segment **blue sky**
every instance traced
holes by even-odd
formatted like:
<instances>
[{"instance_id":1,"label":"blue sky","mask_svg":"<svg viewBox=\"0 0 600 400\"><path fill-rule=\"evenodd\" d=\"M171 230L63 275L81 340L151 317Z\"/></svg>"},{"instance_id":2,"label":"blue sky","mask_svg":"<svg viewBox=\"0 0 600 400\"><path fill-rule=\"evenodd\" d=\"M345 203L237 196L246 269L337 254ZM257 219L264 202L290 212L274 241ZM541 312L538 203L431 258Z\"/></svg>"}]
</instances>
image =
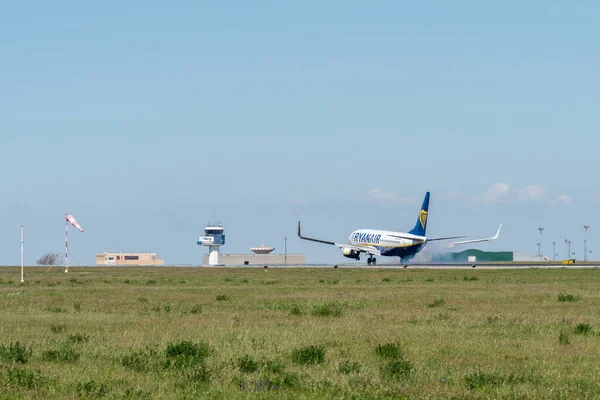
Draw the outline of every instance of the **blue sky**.
<instances>
[{"instance_id":1,"label":"blue sky","mask_svg":"<svg viewBox=\"0 0 600 400\"><path fill-rule=\"evenodd\" d=\"M63 252L64 213L72 212L87 232L70 234L71 251L81 264L93 264L95 253L110 250L158 252L168 263L199 264L204 250L195 245L206 221L216 216L229 234L224 252L244 252L252 245L267 244L283 251L283 237L287 236L289 252L305 252L309 262L342 262L338 249L300 241L295 237L296 221L302 220L306 233L342 241L356 228L408 229L413 226L424 191L433 192L428 235L491 235L501 221L505 225L500 239L481 248L536 253L537 225L546 226L544 247L569 236L577 258L582 255L583 224L598 225L600 194L594 166L599 144L600 35L598 2L537 1L488 4L473 1L435 2L424 4L390 1L369 4L351 1L257 2L105 2L94 4L23 2L5 5L0 16L0 162L3 194L0 198L0 264L18 264L18 226L26 225L26 263L32 264L43 252ZM590 249L599 251L594 227L588 232ZM565 254L562 242L556 251Z\"/></svg>"}]
</instances>

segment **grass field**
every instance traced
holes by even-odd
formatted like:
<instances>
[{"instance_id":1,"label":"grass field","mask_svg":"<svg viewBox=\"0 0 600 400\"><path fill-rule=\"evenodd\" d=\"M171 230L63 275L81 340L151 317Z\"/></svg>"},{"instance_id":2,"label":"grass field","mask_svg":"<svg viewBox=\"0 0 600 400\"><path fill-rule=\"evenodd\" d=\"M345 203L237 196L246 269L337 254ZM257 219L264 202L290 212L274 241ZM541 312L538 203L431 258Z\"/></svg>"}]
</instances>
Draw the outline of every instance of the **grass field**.
<instances>
[{"instance_id":1,"label":"grass field","mask_svg":"<svg viewBox=\"0 0 600 400\"><path fill-rule=\"evenodd\" d=\"M26 284L20 284L18 268L1 268L0 273L0 398L95 398L168 399L191 398L303 398L314 399L369 398L532 398L549 399L600 398L600 270L477 270L275 269L151 268L73 268L68 275L56 269L26 268Z\"/></svg>"}]
</instances>

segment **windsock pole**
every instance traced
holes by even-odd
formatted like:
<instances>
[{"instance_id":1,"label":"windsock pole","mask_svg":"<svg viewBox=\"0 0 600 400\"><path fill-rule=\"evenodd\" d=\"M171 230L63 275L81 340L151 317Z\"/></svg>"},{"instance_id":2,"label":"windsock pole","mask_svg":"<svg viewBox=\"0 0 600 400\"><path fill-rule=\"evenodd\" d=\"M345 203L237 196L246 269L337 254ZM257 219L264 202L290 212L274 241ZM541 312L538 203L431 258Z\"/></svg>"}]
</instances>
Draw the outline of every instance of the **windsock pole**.
<instances>
[{"instance_id":1,"label":"windsock pole","mask_svg":"<svg viewBox=\"0 0 600 400\"><path fill-rule=\"evenodd\" d=\"M65 251L65 273L68 273L68 225L69 223L68 218L65 219L66 223L66 227L65 234L66 232Z\"/></svg>"}]
</instances>

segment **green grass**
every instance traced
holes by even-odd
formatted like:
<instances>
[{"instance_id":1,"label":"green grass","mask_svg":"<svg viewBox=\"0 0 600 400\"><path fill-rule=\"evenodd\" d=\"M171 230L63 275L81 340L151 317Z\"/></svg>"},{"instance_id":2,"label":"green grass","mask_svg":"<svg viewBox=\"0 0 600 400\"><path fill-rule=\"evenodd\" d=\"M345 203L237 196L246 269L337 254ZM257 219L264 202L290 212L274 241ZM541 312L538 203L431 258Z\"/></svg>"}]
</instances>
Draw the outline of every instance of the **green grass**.
<instances>
[{"instance_id":1,"label":"green grass","mask_svg":"<svg viewBox=\"0 0 600 400\"><path fill-rule=\"evenodd\" d=\"M599 336L600 311L600 271L579 269L468 270L370 269L269 269L267 280L263 268L72 268L68 274L56 269L27 267L24 285L19 285L20 268L0 268L0 398L71 399L119 398L138 399L206 398L211 399L323 399L420 398L439 399L520 398L535 399L600 398Z\"/></svg>"}]
</instances>

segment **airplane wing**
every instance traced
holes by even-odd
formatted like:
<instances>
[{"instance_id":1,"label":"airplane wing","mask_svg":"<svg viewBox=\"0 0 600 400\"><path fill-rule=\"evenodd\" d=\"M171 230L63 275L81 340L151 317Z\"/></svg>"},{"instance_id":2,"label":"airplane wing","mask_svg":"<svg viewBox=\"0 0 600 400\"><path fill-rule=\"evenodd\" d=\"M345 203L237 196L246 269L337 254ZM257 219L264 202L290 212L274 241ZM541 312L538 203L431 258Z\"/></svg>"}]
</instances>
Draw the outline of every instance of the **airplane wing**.
<instances>
[{"instance_id":1,"label":"airplane wing","mask_svg":"<svg viewBox=\"0 0 600 400\"><path fill-rule=\"evenodd\" d=\"M377 249L371 246L364 246L364 247L347 244L334 242L315 238L308 237L301 234L301 225L299 220L298 225L298 237L302 239L319 243L334 245L342 249L350 249L355 251L362 252L379 256L381 256L381 252Z\"/></svg>"},{"instance_id":2,"label":"airplane wing","mask_svg":"<svg viewBox=\"0 0 600 400\"><path fill-rule=\"evenodd\" d=\"M496 234L492 237L488 238L471 240L465 241L455 242L451 244L452 246L457 245L467 244L474 243L485 242L495 240L498 238L502 227L501 223Z\"/></svg>"}]
</instances>

